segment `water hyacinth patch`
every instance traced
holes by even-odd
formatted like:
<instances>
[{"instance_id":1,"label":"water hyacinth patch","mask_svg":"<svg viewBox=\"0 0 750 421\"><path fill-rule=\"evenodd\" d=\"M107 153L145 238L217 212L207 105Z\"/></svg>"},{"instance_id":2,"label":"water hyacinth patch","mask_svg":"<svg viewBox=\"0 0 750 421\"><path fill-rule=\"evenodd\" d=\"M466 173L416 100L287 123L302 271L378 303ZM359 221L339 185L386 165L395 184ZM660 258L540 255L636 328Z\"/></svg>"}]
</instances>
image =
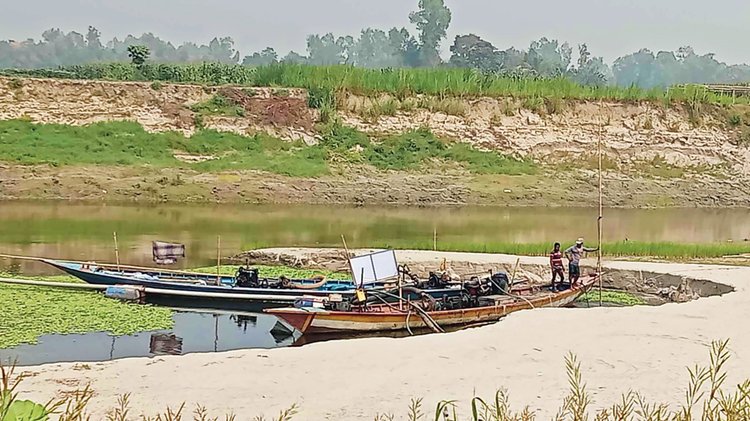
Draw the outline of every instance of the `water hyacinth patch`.
<instances>
[{"instance_id":1,"label":"water hyacinth patch","mask_svg":"<svg viewBox=\"0 0 750 421\"><path fill-rule=\"evenodd\" d=\"M0 300L3 304L0 308L0 348L9 348L25 343L34 344L40 336L48 334L70 334L100 331L116 335L128 335L143 331L166 329L173 327L172 313L170 309L146 305L124 303L104 297L101 293L90 291L74 291L30 286L12 285L0 285ZM69 277L54 277L43 280L59 280L70 281Z\"/></svg>"}]
</instances>

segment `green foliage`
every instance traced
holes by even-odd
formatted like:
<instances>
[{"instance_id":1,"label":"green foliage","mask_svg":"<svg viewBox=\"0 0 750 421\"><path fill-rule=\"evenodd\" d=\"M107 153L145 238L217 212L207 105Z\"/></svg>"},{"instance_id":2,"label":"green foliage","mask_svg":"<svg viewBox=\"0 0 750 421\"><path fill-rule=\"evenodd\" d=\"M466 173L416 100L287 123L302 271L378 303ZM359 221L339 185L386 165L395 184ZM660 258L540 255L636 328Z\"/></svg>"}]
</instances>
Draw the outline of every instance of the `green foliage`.
<instances>
[{"instance_id":1,"label":"green foliage","mask_svg":"<svg viewBox=\"0 0 750 421\"><path fill-rule=\"evenodd\" d=\"M602 291L602 301L608 303L617 304L625 306L633 306L647 304L644 300L630 293L622 291L610 291ZM592 302L598 302L599 298L599 291L591 291L577 299L581 302L587 301Z\"/></svg>"},{"instance_id":2,"label":"green foliage","mask_svg":"<svg viewBox=\"0 0 750 421\"><path fill-rule=\"evenodd\" d=\"M320 113L320 122L327 123L332 121L336 113L336 95L333 89L326 87L310 87L308 90L308 106L314 109L318 109Z\"/></svg>"},{"instance_id":3,"label":"green foliage","mask_svg":"<svg viewBox=\"0 0 750 421\"><path fill-rule=\"evenodd\" d=\"M335 107L334 93L343 91L368 96L376 96L383 93L391 94L398 98L420 95L429 95L441 98L451 97L470 98L484 96L500 98L507 97L540 99L547 98L593 100L642 101L665 102L669 104L692 101L723 104L746 103L750 101L747 97L733 98L729 95L715 94L704 87L689 85L665 90L660 88L644 89L633 86L627 88L611 86L582 86L564 77L543 78L485 74L477 70L458 68L370 69L347 66L314 66L282 63L252 68L236 65L217 63L183 64L159 64L147 63L139 67L122 63L95 64L70 66L60 69L63 76L84 79L133 80L155 80L184 83L229 84L252 86L273 86L303 88L314 91L311 96L311 106L322 108L322 104Z\"/></svg>"},{"instance_id":4,"label":"green foliage","mask_svg":"<svg viewBox=\"0 0 750 421\"><path fill-rule=\"evenodd\" d=\"M322 139L320 145L327 149L339 152L346 152L358 146L364 148L370 147L371 142L368 136L362 132L350 127L335 122L326 128Z\"/></svg>"},{"instance_id":5,"label":"green foliage","mask_svg":"<svg viewBox=\"0 0 750 421\"><path fill-rule=\"evenodd\" d=\"M49 418L49 414L44 406L28 400L14 400L8 407L6 411L0 411L1 412L5 412L4 416L0 417L0 421L47 421Z\"/></svg>"},{"instance_id":6,"label":"green foliage","mask_svg":"<svg viewBox=\"0 0 750 421\"><path fill-rule=\"evenodd\" d=\"M201 130L189 138L179 133L147 133L138 123L126 122L110 122L81 126L34 124L27 121L12 120L0 122L0 160L25 164L75 165L80 164L109 165L148 165L158 167L168 167L183 166L206 172L230 170L255 169L293 176L316 176L327 173L326 152L322 148L284 141L265 134L257 134L250 137L210 130ZM189 164L178 161L172 154L173 149L193 154L214 155L217 159Z\"/></svg>"},{"instance_id":7,"label":"green foliage","mask_svg":"<svg viewBox=\"0 0 750 421\"><path fill-rule=\"evenodd\" d=\"M370 145L365 151L365 155L369 163L380 169L397 170L406 170L419 168L430 159L440 159L462 163L471 172L483 174L507 174L514 175L535 173L536 169L535 165L528 161L517 160L495 152L483 151L478 150L467 144L459 143L449 143L435 137L429 130L422 129L383 139L380 143Z\"/></svg>"},{"instance_id":8,"label":"green foliage","mask_svg":"<svg viewBox=\"0 0 750 421\"><path fill-rule=\"evenodd\" d=\"M155 81L150 84L151 89L155 91L158 91L162 89L163 85L162 83L158 81Z\"/></svg>"},{"instance_id":9,"label":"green foliage","mask_svg":"<svg viewBox=\"0 0 750 421\"><path fill-rule=\"evenodd\" d=\"M621 257L649 257L671 259L715 258L750 253L750 244L732 243L721 243L693 244L666 242L644 242L628 241L624 242L603 243L602 251L604 256ZM547 256L550 251L551 242L538 243L486 242L482 243L437 240L437 251L493 253L534 256ZM420 240L408 239L368 244L369 247L376 247L406 249L433 250L433 240Z\"/></svg>"},{"instance_id":10,"label":"green foliage","mask_svg":"<svg viewBox=\"0 0 750 421\"><path fill-rule=\"evenodd\" d=\"M150 50L147 46L143 45L131 45L127 47L127 51L128 55L131 59L132 65L140 66L144 64L148 59L150 55Z\"/></svg>"},{"instance_id":11,"label":"green foliage","mask_svg":"<svg viewBox=\"0 0 750 421\"><path fill-rule=\"evenodd\" d=\"M29 286L1 285L0 290L0 318L4 321L0 327L0 348L8 348L23 343L35 343L39 336L56 333L63 334L101 331L116 335L132 334L143 331L172 328L171 310L157 307L123 303L107 298L97 292L55 290L47 288ZM71 277L57 277L51 279L75 282ZM29 279L41 279L37 277Z\"/></svg>"},{"instance_id":12,"label":"green foliage","mask_svg":"<svg viewBox=\"0 0 750 421\"><path fill-rule=\"evenodd\" d=\"M209 99L191 106L191 110L202 115L238 116L243 118L245 115L245 109L242 107L236 104L230 99L219 94L215 94Z\"/></svg>"}]
</instances>

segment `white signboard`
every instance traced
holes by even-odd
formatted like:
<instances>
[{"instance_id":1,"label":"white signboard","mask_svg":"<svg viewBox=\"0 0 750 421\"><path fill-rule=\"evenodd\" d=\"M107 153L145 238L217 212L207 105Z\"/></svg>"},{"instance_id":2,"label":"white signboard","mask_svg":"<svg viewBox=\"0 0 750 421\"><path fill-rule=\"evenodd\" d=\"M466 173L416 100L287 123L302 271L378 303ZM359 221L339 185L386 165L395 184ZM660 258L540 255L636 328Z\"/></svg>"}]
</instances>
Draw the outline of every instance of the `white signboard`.
<instances>
[{"instance_id":1,"label":"white signboard","mask_svg":"<svg viewBox=\"0 0 750 421\"><path fill-rule=\"evenodd\" d=\"M350 260L351 267L356 284L369 284L390 279L397 278L399 274L394 250L386 250L379 252L353 257Z\"/></svg>"}]
</instances>

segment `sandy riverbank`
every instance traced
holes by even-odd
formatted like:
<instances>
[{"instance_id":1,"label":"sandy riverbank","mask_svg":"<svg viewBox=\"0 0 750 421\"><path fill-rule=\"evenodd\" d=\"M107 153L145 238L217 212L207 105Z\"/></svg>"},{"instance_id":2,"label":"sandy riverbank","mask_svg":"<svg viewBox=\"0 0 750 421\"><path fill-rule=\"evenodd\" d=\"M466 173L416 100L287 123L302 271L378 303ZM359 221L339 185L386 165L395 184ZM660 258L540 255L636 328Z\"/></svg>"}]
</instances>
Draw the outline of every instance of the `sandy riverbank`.
<instances>
[{"instance_id":1,"label":"sandy riverbank","mask_svg":"<svg viewBox=\"0 0 750 421\"><path fill-rule=\"evenodd\" d=\"M178 357L139 358L84 365L60 364L23 368L32 375L21 384L21 397L42 400L89 383L96 392L91 407L95 419L102 419L103 412L116 404L115 396L130 391L134 414L144 411L148 416L185 401L190 409L197 402L218 413L234 410L242 421L259 414L272 415L296 402L301 411L296 420L371 420L377 412L404 414L410 397L424 397L428 414L439 399L458 399L465 405L474 393L489 397L498 387L510 389L512 404L517 408L527 404L545 420L555 413L567 388L563 359L570 350L582 360L582 372L594 399L594 409L612 403L631 387L658 401L681 402L687 379L686 366L707 362L708 344L715 339L731 338L730 386L750 375L750 336L745 322L750 314L750 268L699 265L608 262L605 267L689 276L735 286L736 292L682 304L670 304L654 307L571 309L543 309L516 313L494 325L446 334L400 339L379 338L318 343L300 348L240 351L218 354L196 354ZM513 256L431 253L429 259L480 259L501 263L516 262ZM523 258L525 264L539 263L539 258ZM411 252L402 252L398 259L406 258Z\"/></svg>"}]
</instances>

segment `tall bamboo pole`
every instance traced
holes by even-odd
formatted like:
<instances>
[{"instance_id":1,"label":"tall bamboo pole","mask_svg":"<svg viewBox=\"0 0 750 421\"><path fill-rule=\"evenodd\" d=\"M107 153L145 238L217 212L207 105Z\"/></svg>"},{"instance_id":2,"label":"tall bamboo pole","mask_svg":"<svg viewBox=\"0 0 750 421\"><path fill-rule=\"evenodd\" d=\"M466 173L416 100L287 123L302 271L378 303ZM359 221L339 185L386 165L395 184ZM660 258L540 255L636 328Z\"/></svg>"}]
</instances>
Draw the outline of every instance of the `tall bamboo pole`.
<instances>
[{"instance_id":1,"label":"tall bamboo pole","mask_svg":"<svg viewBox=\"0 0 750 421\"><path fill-rule=\"evenodd\" d=\"M220 234L217 238L217 279L216 284L217 286L221 284L220 262L221 260L221 239Z\"/></svg>"},{"instance_id":2,"label":"tall bamboo pole","mask_svg":"<svg viewBox=\"0 0 750 421\"><path fill-rule=\"evenodd\" d=\"M602 180L602 130L600 125L599 131L598 144L598 187L599 199L598 225L598 242L597 265L597 272L599 279L599 300L600 308L602 305L602 266L601 262L602 252L602 233L603 211Z\"/></svg>"},{"instance_id":3,"label":"tall bamboo pole","mask_svg":"<svg viewBox=\"0 0 750 421\"><path fill-rule=\"evenodd\" d=\"M117 237L116 232L113 232L114 245L116 258L117 270L120 271L120 266L119 251Z\"/></svg>"}]
</instances>

